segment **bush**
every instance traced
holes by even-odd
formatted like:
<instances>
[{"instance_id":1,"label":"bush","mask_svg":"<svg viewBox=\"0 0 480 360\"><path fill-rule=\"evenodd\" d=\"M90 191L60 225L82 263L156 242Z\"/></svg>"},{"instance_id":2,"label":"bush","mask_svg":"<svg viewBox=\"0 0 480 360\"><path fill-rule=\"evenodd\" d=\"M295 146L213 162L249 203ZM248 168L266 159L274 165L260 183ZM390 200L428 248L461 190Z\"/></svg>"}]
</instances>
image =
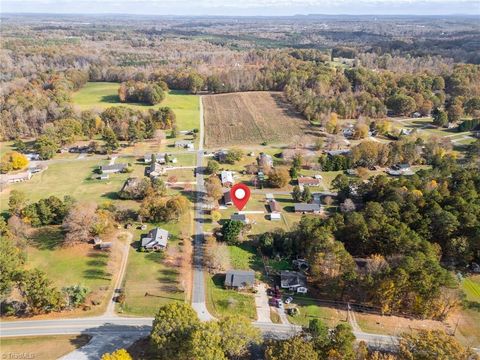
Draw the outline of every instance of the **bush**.
<instances>
[{"instance_id":1,"label":"bush","mask_svg":"<svg viewBox=\"0 0 480 360\"><path fill-rule=\"evenodd\" d=\"M78 307L79 305L84 304L84 303L89 291L86 287L79 285L71 285L73 286L66 287L62 289L63 293L66 295L67 301L68 306L72 308Z\"/></svg>"}]
</instances>

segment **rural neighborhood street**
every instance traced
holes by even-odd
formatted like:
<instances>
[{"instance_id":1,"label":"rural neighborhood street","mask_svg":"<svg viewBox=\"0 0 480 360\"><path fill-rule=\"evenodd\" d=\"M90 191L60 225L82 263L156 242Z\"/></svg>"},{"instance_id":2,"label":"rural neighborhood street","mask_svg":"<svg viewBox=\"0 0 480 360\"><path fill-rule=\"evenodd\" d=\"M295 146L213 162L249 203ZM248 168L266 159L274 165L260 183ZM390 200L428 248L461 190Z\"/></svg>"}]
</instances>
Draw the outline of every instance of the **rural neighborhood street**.
<instances>
[{"instance_id":1,"label":"rural neighborhood street","mask_svg":"<svg viewBox=\"0 0 480 360\"><path fill-rule=\"evenodd\" d=\"M203 243L204 239L203 226L203 215L202 204L204 197L205 188L204 187L204 180L202 171L203 165L203 153L204 131L203 104L203 97L200 96L199 104L200 108L200 114L199 147L196 158L196 197L194 221L194 252L193 267L192 304L193 309L195 310L202 321L207 321L215 318L208 312L205 301L205 278L203 268Z\"/></svg>"}]
</instances>

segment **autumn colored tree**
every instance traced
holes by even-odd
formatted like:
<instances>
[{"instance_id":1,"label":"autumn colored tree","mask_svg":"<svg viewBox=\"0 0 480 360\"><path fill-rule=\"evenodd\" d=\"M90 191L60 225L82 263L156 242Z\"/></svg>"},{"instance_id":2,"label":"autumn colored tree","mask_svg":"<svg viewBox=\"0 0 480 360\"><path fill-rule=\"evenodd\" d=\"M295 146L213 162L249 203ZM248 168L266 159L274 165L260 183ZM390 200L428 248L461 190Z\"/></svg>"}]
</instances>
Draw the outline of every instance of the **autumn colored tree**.
<instances>
[{"instance_id":1,"label":"autumn colored tree","mask_svg":"<svg viewBox=\"0 0 480 360\"><path fill-rule=\"evenodd\" d=\"M27 166L29 162L26 156L18 152L14 151L12 152L8 152L3 155L1 159L0 170L3 173L9 172L9 171L22 169L26 167Z\"/></svg>"},{"instance_id":2,"label":"autumn colored tree","mask_svg":"<svg viewBox=\"0 0 480 360\"><path fill-rule=\"evenodd\" d=\"M301 336L295 336L287 340L274 341L270 341L267 345L265 352L265 360L303 360L307 359L312 360L316 360L320 359L311 342L305 339Z\"/></svg>"},{"instance_id":3,"label":"autumn colored tree","mask_svg":"<svg viewBox=\"0 0 480 360\"><path fill-rule=\"evenodd\" d=\"M195 329L200 325L197 315L190 305L182 302L173 302L160 307L155 316L150 337L150 341L158 356L163 359L176 359L185 360L190 359L191 353L191 337Z\"/></svg>"},{"instance_id":4,"label":"autumn colored tree","mask_svg":"<svg viewBox=\"0 0 480 360\"><path fill-rule=\"evenodd\" d=\"M208 196L213 199L218 200L222 198L223 194L223 190L221 182L218 176L214 175L209 176L205 181L205 188Z\"/></svg>"},{"instance_id":5,"label":"autumn colored tree","mask_svg":"<svg viewBox=\"0 0 480 360\"><path fill-rule=\"evenodd\" d=\"M128 352L124 349L119 349L111 353L107 353L103 354L101 360L132 360L132 358Z\"/></svg>"},{"instance_id":6,"label":"autumn colored tree","mask_svg":"<svg viewBox=\"0 0 480 360\"><path fill-rule=\"evenodd\" d=\"M270 186L276 188L280 188L284 187L289 183L291 179L289 173L289 172L286 168L282 167L275 167L271 172L268 177L268 181Z\"/></svg>"},{"instance_id":7,"label":"autumn colored tree","mask_svg":"<svg viewBox=\"0 0 480 360\"><path fill-rule=\"evenodd\" d=\"M471 359L474 354L471 350L463 346L453 337L448 335L444 332L439 330L420 330L414 333L408 333L402 334L398 344L399 356L400 360L428 360L432 359L445 360L466 360Z\"/></svg>"}]
</instances>

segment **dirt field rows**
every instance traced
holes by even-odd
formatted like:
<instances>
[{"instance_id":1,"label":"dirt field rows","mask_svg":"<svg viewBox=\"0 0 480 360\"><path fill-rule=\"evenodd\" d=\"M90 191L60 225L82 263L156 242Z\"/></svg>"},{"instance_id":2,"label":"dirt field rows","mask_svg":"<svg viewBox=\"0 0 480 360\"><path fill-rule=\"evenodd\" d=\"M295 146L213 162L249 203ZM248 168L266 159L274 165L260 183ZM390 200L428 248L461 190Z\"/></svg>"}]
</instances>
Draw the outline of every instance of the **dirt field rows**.
<instances>
[{"instance_id":1,"label":"dirt field rows","mask_svg":"<svg viewBox=\"0 0 480 360\"><path fill-rule=\"evenodd\" d=\"M205 141L207 147L216 147L230 145L259 144L263 142L286 143L290 142L294 136L305 134L309 124L285 102L281 93L277 92L246 92L241 93L214 95L203 96L203 100L206 126Z\"/></svg>"}]
</instances>

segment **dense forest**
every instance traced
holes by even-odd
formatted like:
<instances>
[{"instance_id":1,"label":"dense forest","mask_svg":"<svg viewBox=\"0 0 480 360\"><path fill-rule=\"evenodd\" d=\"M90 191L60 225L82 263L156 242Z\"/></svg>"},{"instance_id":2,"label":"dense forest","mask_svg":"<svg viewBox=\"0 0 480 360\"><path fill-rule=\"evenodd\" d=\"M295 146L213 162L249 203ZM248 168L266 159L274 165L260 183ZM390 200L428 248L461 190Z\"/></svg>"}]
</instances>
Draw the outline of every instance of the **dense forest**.
<instances>
[{"instance_id":1,"label":"dense forest","mask_svg":"<svg viewBox=\"0 0 480 360\"><path fill-rule=\"evenodd\" d=\"M374 26L364 18L340 21L312 18L292 20L292 26L299 31L295 40L281 20L275 30L268 21L251 19L243 21L264 30L262 38L251 34L249 28L223 19L193 22L186 28L181 20L151 19L129 23L122 32L113 18L99 26L93 18L87 25L70 24L47 25L48 19L9 15L4 20L0 67L2 76L0 137L6 139L37 136L43 132L46 123L67 118L81 119L80 111L71 103L71 94L89 81L106 81L119 82L119 101L141 102L149 104L160 104L167 88L187 90L193 93L208 91L215 93L256 90L271 90L284 91L287 98L307 119L324 124L332 112L343 118L383 118L387 115L409 115L415 112L425 115L435 112L447 115L447 122L455 123L463 116L479 117L480 108L480 74L478 54L473 50L472 37L479 32L471 18L452 18L451 34L439 40L436 29L440 26L438 19L420 19L385 18ZM417 41L422 44L421 51L411 51ZM454 51L449 45L453 40L457 44ZM403 25L400 31L391 24ZM310 27L302 28L303 21ZM230 35L235 30L240 36Z\"/></svg>"}]
</instances>

